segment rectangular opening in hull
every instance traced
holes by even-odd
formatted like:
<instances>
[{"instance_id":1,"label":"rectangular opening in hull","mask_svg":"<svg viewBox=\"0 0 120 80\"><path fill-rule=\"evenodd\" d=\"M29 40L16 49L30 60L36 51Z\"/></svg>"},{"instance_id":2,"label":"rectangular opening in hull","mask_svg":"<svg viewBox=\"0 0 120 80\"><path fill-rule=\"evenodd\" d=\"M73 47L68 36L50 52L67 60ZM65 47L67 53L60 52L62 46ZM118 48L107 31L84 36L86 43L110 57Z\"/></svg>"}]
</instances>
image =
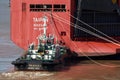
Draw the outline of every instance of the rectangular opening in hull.
<instances>
[{"instance_id":1,"label":"rectangular opening in hull","mask_svg":"<svg viewBox=\"0 0 120 80\"><path fill-rule=\"evenodd\" d=\"M92 27L95 28L96 30L93 30L93 29L86 25L81 22L80 21L78 25L90 31L95 33L96 34L101 35L99 36L104 36L102 35L98 32L96 31L97 30L102 32L103 33L111 37L119 37L120 35L120 17L118 13L116 12L102 12L94 11L86 10L82 10L81 12L81 16L78 18L81 20ZM73 34L73 38L88 38L86 39L91 38L98 38L94 36L78 29L74 28L72 30Z\"/></svg>"}]
</instances>

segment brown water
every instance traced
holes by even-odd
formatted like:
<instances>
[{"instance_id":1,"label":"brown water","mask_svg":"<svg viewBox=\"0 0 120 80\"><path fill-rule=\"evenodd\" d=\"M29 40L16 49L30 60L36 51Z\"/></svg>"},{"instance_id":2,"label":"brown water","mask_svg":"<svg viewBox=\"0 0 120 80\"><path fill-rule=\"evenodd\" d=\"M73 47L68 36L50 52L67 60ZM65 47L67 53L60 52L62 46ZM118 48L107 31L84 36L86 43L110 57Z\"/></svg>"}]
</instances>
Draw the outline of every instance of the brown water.
<instances>
[{"instance_id":1,"label":"brown water","mask_svg":"<svg viewBox=\"0 0 120 80\"><path fill-rule=\"evenodd\" d=\"M97 65L93 63L90 61L82 61L82 63L75 64L71 66L68 67L67 65L63 70L59 71L50 72L46 71L14 71L5 73L1 73L0 78L0 80L4 79L5 80L120 80L120 75L119 77L120 71L120 61L115 61L111 60L113 61L97 61L97 62L111 66L115 66L113 67L108 67Z\"/></svg>"},{"instance_id":2,"label":"brown water","mask_svg":"<svg viewBox=\"0 0 120 80\"><path fill-rule=\"evenodd\" d=\"M119 60L113 61L115 60L111 60L107 61L103 60L98 61L98 62L103 64L110 65L109 67L104 65L94 63L88 60L84 61L80 61L77 63L70 66L66 66L60 71L55 71L51 72L45 71L15 71L13 70L13 66L11 65L11 61L12 61L19 57L23 51L23 50L19 48L15 45L13 43L10 39L10 12L8 5L9 7L9 0L0 0L0 80L120 80L120 62ZM110 67L111 66L113 67Z\"/></svg>"}]
</instances>

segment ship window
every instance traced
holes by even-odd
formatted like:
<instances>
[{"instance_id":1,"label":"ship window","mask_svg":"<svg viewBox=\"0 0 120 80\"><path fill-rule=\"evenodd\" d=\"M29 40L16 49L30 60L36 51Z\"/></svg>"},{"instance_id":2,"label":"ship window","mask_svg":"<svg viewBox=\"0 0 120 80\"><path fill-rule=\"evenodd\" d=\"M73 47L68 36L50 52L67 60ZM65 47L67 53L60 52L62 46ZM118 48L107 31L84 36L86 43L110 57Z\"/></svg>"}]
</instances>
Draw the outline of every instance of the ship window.
<instances>
[{"instance_id":1,"label":"ship window","mask_svg":"<svg viewBox=\"0 0 120 80\"><path fill-rule=\"evenodd\" d=\"M47 8L52 8L52 5L47 5Z\"/></svg>"},{"instance_id":2,"label":"ship window","mask_svg":"<svg viewBox=\"0 0 120 80\"><path fill-rule=\"evenodd\" d=\"M60 5L54 5L54 8L60 8Z\"/></svg>"},{"instance_id":3,"label":"ship window","mask_svg":"<svg viewBox=\"0 0 120 80\"><path fill-rule=\"evenodd\" d=\"M30 8L35 8L35 6L36 5L32 4L31 3Z\"/></svg>"},{"instance_id":4,"label":"ship window","mask_svg":"<svg viewBox=\"0 0 120 80\"><path fill-rule=\"evenodd\" d=\"M52 11L57 12L66 12L66 8L65 10L66 6L67 5L61 4L55 4L54 6L54 10Z\"/></svg>"},{"instance_id":5,"label":"ship window","mask_svg":"<svg viewBox=\"0 0 120 80\"><path fill-rule=\"evenodd\" d=\"M61 5L61 8L65 8L65 5Z\"/></svg>"},{"instance_id":6,"label":"ship window","mask_svg":"<svg viewBox=\"0 0 120 80\"><path fill-rule=\"evenodd\" d=\"M52 8L52 5L48 4L30 4L30 8Z\"/></svg>"},{"instance_id":7,"label":"ship window","mask_svg":"<svg viewBox=\"0 0 120 80\"><path fill-rule=\"evenodd\" d=\"M37 3L36 8L43 8L43 5L38 5Z\"/></svg>"},{"instance_id":8,"label":"ship window","mask_svg":"<svg viewBox=\"0 0 120 80\"><path fill-rule=\"evenodd\" d=\"M66 12L66 5L62 4L54 4L53 6L50 4L30 4L30 11L33 12L43 12L52 11L52 7L53 7L53 11L56 12Z\"/></svg>"}]
</instances>

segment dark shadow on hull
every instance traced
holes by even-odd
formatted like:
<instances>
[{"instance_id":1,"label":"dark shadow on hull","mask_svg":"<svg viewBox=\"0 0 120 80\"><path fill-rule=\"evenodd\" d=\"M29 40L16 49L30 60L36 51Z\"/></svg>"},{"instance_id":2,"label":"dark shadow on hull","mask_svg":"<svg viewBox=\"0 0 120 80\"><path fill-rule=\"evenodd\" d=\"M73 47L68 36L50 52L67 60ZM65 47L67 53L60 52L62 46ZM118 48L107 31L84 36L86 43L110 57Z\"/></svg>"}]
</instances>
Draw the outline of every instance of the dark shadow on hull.
<instances>
[{"instance_id":1,"label":"dark shadow on hull","mask_svg":"<svg viewBox=\"0 0 120 80\"><path fill-rule=\"evenodd\" d=\"M58 71L65 71L71 69L69 68L78 64L93 64L89 61L90 59L93 60L98 61L96 60L101 61L99 60L104 61L112 61L116 60L114 61L120 60L120 51L118 48L116 51L116 54L111 55L97 56L89 56L89 58L85 56L76 56L68 58L65 59L65 64L63 68L58 68ZM86 63L86 61L87 61L87 62Z\"/></svg>"},{"instance_id":2,"label":"dark shadow on hull","mask_svg":"<svg viewBox=\"0 0 120 80\"><path fill-rule=\"evenodd\" d=\"M93 57L91 58L98 60L96 59L101 60L120 60L120 54L114 54L116 55L111 55L98 57Z\"/></svg>"},{"instance_id":3,"label":"dark shadow on hull","mask_svg":"<svg viewBox=\"0 0 120 80\"><path fill-rule=\"evenodd\" d=\"M79 57L76 57L72 58L74 62L75 61L78 62L91 59L94 60L120 60L120 54L114 54L112 55L108 55L104 56L106 55L102 56L89 56L89 58L85 56L80 57L82 56Z\"/></svg>"}]
</instances>

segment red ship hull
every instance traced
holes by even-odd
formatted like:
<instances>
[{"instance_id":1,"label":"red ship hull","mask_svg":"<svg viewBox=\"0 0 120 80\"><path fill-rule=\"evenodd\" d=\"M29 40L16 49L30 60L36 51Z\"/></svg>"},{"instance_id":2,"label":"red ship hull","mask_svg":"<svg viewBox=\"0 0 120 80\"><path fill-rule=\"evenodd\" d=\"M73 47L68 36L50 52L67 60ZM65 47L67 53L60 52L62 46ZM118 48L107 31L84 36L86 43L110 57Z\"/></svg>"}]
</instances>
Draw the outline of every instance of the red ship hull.
<instances>
[{"instance_id":1,"label":"red ship hull","mask_svg":"<svg viewBox=\"0 0 120 80\"><path fill-rule=\"evenodd\" d=\"M33 43L37 44L37 36L39 36L43 31L41 30L42 26L43 23L41 18L45 15L46 16L48 17L47 28L47 35L51 34L55 34L57 40L62 41L64 42L66 46L70 48L71 51L75 52L80 56L86 56L84 55L93 56L110 55L114 54L119 53L120 46L107 42L100 40L90 40L85 41L84 39L82 40L77 40L78 38L74 38L74 41L72 38L73 34L72 31L71 22L74 22L70 15L68 14L74 15L76 7L75 2L76 4L75 0L11 0L11 39L15 44L24 49L27 50L29 44L33 42ZM119 1L118 3L120 4L120 0ZM64 20L66 21L62 20L62 19L66 19ZM79 38L81 39L83 38L81 37ZM59 18L63 18L61 19ZM117 38L119 38L118 36ZM60 6L62 7L59 7Z\"/></svg>"}]
</instances>

